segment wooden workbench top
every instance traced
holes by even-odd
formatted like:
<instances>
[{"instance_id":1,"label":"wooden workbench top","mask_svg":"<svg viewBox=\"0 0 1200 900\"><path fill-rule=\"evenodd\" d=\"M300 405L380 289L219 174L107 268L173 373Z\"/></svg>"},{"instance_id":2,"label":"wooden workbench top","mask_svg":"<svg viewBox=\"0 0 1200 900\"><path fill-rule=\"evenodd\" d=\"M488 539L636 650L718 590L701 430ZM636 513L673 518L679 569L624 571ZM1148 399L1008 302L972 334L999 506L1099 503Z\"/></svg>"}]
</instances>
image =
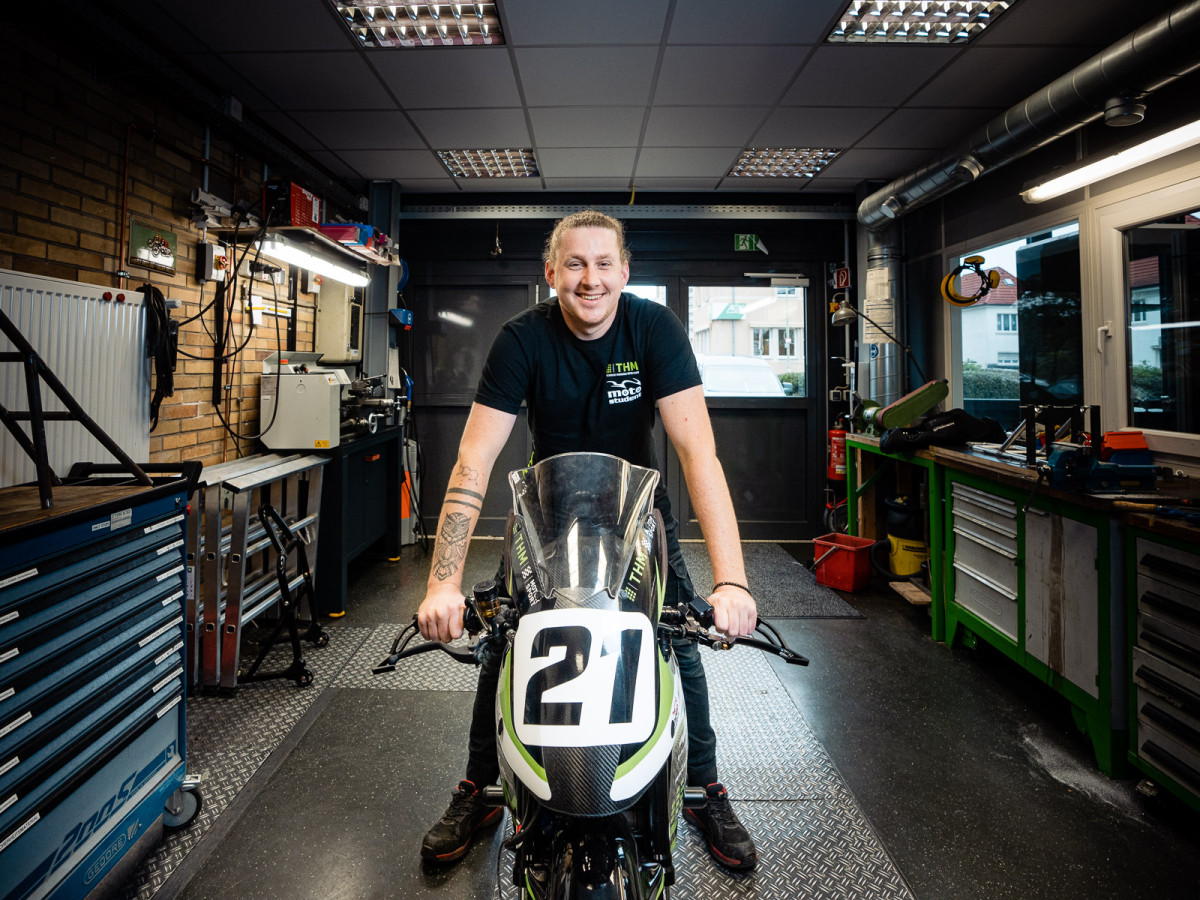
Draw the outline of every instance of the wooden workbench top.
<instances>
[{"instance_id":1,"label":"wooden workbench top","mask_svg":"<svg viewBox=\"0 0 1200 900\"><path fill-rule=\"evenodd\" d=\"M50 510L42 509L37 485L25 485L0 489L0 536L12 529L58 516L106 503L116 501L155 489L153 485L61 485L53 488L53 506Z\"/></svg>"}]
</instances>

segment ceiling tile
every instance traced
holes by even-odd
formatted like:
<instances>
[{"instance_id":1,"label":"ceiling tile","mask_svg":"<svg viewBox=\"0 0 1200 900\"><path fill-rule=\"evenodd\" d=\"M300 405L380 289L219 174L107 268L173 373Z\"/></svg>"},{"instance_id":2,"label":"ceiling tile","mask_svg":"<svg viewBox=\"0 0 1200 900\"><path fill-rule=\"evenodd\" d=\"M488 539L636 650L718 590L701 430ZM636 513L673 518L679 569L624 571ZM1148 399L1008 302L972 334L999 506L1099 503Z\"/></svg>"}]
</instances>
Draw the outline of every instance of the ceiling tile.
<instances>
[{"instance_id":1,"label":"ceiling tile","mask_svg":"<svg viewBox=\"0 0 1200 900\"><path fill-rule=\"evenodd\" d=\"M298 111L291 116L330 149L409 149L426 148L424 143L404 114L398 111L380 110L364 111Z\"/></svg>"},{"instance_id":2,"label":"ceiling tile","mask_svg":"<svg viewBox=\"0 0 1200 900\"><path fill-rule=\"evenodd\" d=\"M923 148L938 149L947 148L957 143L964 133L970 131L980 120L980 116L989 117L987 112L974 109L941 109L908 108L895 111L862 138L856 146L863 148Z\"/></svg>"},{"instance_id":3,"label":"ceiling tile","mask_svg":"<svg viewBox=\"0 0 1200 900\"><path fill-rule=\"evenodd\" d=\"M640 137L645 111L644 107L598 107L545 108L539 107L530 110L535 146L543 147L636 146Z\"/></svg>"},{"instance_id":4,"label":"ceiling tile","mask_svg":"<svg viewBox=\"0 0 1200 900\"><path fill-rule=\"evenodd\" d=\"M802 4L794 0L759 0L738 6L726 0L689 0L676 4L669 37L671 44L811 44L823 41L837 15L845 9L847 0L803 0Z\"/></svg>"},{"instance_id":5,"label":"ceiling tile","mask_svg":"<svg viewBox=\"0 0 1200 900\"><path fill-rule=\"evenodd\" d=\"M987 48L979 47L959 56L908 101L911 106L944 106L950 103L955 106L978 106L1007 108L1044 86L1070 68L1056 61L1054 48L1046 47L1031 48L1021 47ZM1048 65L1054 74L1047 78ZM969 93L963 90L964 85L970 85Z\"/></svg>"},{"instance_id":6,"label":"ceiling tile","mask_svg":"<svg viewBox=\"0 0 1200 900\"><path fill-rule=\"evenodd\" d=\"M668 0L605 0L598 5L560 0L513 0L500 6L507 41L515 47L543 45L651 44L657 46L660 42L669 4ZM589 6L602 15L587 15Z\"/></svg>"},{"instance_id":7,"label":"ceiling tile","mask_svg":"<svg viewBox=\"0 0 1200 900\"><path fill-rule=\"evenodd\" d=\"M608 48L587 47L575 49L548 48L519 50L515 54L526 101L531 106L611 105L616 106L647 105L658 52L657 47Z\"/></svg>"},{"instance_id":8,"label":"ceiling tile","mask_svg":"<svg viewBox=\"0 0 1200 900\"><path fill-rule=\"evenodd\" d=\"M822 174L828 174L829 178L870 179L890 180L917 168L931 159L932 154L927 149L907 149L893 150L851 149L842 153L827 166Z\"/></svg>"},{"instance_id":9,"label":"ceiling tile","mask_svg":"<svg viewBox=\"0 0 1200 900\"><path fill-rule=\"evenodd\" d=\"M355 169L339 154L324 150L315 150L308 153L313 159L337 177L358 180L365 177L362 173Z\"/></svg>"},{"instance_id":10,"label":"ceiling tile","mask_svg":"<svg viewBox=\"0 0 1200 900\"><path fill-rule=\"evenodd\" d=\"M644 141L644 146L747 146L749 140L770 111L770 107L760 106L713 107L672 107L656 106L651 109Z\"/></svg>"},{"instance_id":11,"label":"ceiling tile","mask_svg":"<svg viewBox=\"0 0 1200 900\"><path fill-rule=\"evenodd\" d=\"M405 109L507 107L520 105L521 101L510 53L506 47L472 47L430 51L420 50L409 53L402 50L391 53L374 52L367 58Z\"/></svg>"},{"instance_id":12,"label":"ceiling tile","mask_svg":"<svg viewBox=\"0 0 1200 900\"><path fill-rule=\"evenodd\" d=\"M218 93L226 93L235 97L248 109L259 111L276 106L275 101L262 92L261 85L250 80L227 62L225 57L206 52L180 54L185 64L195 71L203 71L207 80Z\"/></svg>"},{"instance_id":13,"label":"ceiling tile","mask_svg":"<svg viewBox=\"0 0 1200 900\"><path fill-rule=\"evenodd\" d=\"M654 105L702 105L773 104L791 80L802 58L794 49L781 47L691 46L674 46L666 48L654 98Z\"/></svg>"},{"instance_id":14,"label":"ceiling tile","mask_svg":"<svg viewBox=\"0 0 1200 900\"><path fill-rule=\"evenodd\" d=\"M1059 44L1064 52L1071 46L1083 48L1085 56L1119 39L1153 17L1178 4L1178 0L1139 0L1135 3L1112 4L1094 1L1083 3L1071 3L1066 13L1060 3L1017 2L1008 10L974 42L982 47L1000 43L1016 45L1035 43L1043 45ZM1075 65L1081 56L1064 65L1064 70Z\"/></svg>"},{"instance_id":15,"label":"ceiling tile","mask_svg":"<svg viewBox=\"0 0 1200 900\"><path fill-rule=\"evenodd\" d=\"M690 148L643 148L638 157L636 176L639 180L644 177L678 177L690 174L700 178L719 178L725 176L741 152L742 147L724 148Z\"/></svg>"},{"instance_id":16,"label":"ceiling tile","mask_svg":"<svg viewBox=\"0 0 1200 900\"><path fill-rule=\"evenodd\" d=\"M630 181L629 177L609 177L605 178L575 177L573 178L546 178L545 182L547 190L576 191L623 191L629 189Z\"/></svg>"},{"instance_id":17,"label":"ceiling tile","mask_svg":"<svg viewBox=\"0 0 1200 900\"><path fill-rule=\"evenodd\" d=\"M399 180L402 193L442 193L454 190L455 186L451 177L447 173L445 177L437 179L405 178Z\"/></svg>"},{"instance_id":18,"label":"ceiling tile","mask_svg":"<svg viewBox=\"0 0 1200 900\"><path fill-rule=\"evenodd\" d=\"M338 153L346 162L366 178L372 180L383 180L394 179L402 182L406 177L423 178L450 177L448 173L435 154L429 151L405 150L349 150Z\"/></svg>"},{"instance_id":19,"label":"ceiling tile","mask_svg":"<svg viewBox=\"0 0 1200 900\"><path fill-rule=\"evenodd\" d=\"M954 60L962 48L941 46L823 45L813 53L781 102L786 105L805 105L894 106L902 103L936 73Z\"/></svg>"},{"instance_id":20,"label":"ceiling tile","mask_svg":"<svg viewBox=\"0 0 1200 900\"><path fill-rule=\"evenodd\" d=\"M810 147L839 149L851 146L890 113L888 108L784 108L777 109L752 139L751 147Z\"/></svg>"},{"instance_id":21,"label":"ceiling tile","mask_svg":"<svg viewBox=\"0 0 1200 900\"><path fill-rule=\"evenodd\" d=\"M590 177L624 177L628 179L632 176L635 154L635 148L595 148L567 149L552 148L538 151L539 171L546 179L568 177L576 172Z\"/></svg>"},{"instance_id":22,"label":"ceiling tile","mask_svg":"<svg viewBox=\"0 0 1200 900\"><path fill-rule=\"evenodd\" d=\"M411 119L434 149L526 148L532 146L523 110L516 108L503 109L416 110L411 113Z\"/></svg>"},{"instance_id":23,"label":"ceiling tile","mask_svg":"<svg viewBox=\"0 0 1200 900\"><path fill-rule=\"evenodd\" d=\"M323 142L300 123L291 114L274 110L262 110L256 114L266 124L275 130L285 139L306 152L318 149L325 149Z\"/></svg>"},{"instance_id":24,"label":"ceiling tile","mask_svg":"<svg viewBox=\"0 0 1200 900\"><path fill-rule=\"evenodd\" d=\"M176 20L207 46L217 51L260 51L267 48L278 51L355 49L354 39L338 20L336 12L328 2L298 2L294 0L207 0L201 3L182 3L175 0L160 0L152 4L138 4L148 8L140 13L143 23L156 30L160 19Z\"/></svg>"},{"instance_id":25,"label":"ceiling tile","mask_svg":"<svg viewBox=\"0 0 1200 900\"><path fill-rule=\"evenodd\" d=\"M636 181L636 188L640 191L708 191L714 190L719 182L720 178L674 177L639 177Z\"/></svg>"},{"instance_id":26,"label":"ceiling tile","mask_svg":"<svg viewBox=\"0 0 1200 900\"><path fill-rule=\"evenodd\" d=\"M236 53L223 55L226 62L240 72L277 106L283 109L369 109L394 108L394 104L357 51L318 53Z\"/></svg>"}]
</instances>

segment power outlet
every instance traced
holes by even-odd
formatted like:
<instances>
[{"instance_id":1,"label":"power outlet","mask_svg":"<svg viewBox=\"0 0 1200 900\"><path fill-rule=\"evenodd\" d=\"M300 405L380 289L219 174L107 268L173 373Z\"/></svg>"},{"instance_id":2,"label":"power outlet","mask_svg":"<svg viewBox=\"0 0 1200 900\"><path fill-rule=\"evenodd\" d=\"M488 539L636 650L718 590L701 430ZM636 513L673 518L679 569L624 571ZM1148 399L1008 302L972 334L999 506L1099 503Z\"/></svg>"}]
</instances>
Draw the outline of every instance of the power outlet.
<instances>
[{"instance_id":1,"label":"power outlet","mask_svg":"<svg viewBox=\"0 0 1200 900\"><path fill-rule=\"evenodd\" d=\"M200 252L197 260L198 264L197 279L203 282L207 281L224 282L231 265L229 245L220 242L206 243L200 244Z\"/></svg>"}]
</instances>

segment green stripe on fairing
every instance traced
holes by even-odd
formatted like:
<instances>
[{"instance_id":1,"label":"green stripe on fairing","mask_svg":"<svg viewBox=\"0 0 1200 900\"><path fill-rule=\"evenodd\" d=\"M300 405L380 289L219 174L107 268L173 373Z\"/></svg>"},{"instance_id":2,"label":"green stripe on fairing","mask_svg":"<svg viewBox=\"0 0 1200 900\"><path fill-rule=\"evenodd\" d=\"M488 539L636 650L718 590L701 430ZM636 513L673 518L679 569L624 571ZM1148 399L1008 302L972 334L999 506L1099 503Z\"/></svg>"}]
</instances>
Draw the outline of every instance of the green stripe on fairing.
<instances>
[{"instance_id":1,"label":"green stripe on fairing","mask_svg":"<svg viewBox=\"0 0 1200 900\"><path fill-rule=\"evenodd\" d=\"M664 689L660 691L660 701L657 726L650 739L646 741L635 755L617 767L615 778L619 778L631 771L641 760L645 758L662 737L669 721L674 695L674 690L666 691L665 686L671 683L670 674L670 666L659 654L655 653L659 669L659 680Z\"/></svg>"},{"instance_id":2,"label":"green stripe on fairing","mask_svg":"<svg viewBox=\"0 0 1200 900\"><path fill-rule=\"evenodd\" d=\"M547 781L545 769L532 758L522 742L518 739L512 726L513 718L511 702L511 654L505 654L501 671L501 684L507 685L510 689L501 690L501 712L504 727L513 743L535 774L543 781Z\"/></svg>"}]
</instances>

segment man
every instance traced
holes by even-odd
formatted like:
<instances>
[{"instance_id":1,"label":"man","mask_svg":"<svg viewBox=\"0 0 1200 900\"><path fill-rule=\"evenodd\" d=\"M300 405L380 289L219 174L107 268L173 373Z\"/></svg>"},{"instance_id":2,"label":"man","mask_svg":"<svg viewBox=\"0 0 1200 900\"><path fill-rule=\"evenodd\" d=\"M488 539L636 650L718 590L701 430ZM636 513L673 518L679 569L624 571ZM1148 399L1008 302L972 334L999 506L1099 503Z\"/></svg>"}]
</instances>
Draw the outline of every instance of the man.
<instances>
[{"instance_id":1,"label":"man","mask_svg":"<svg viewBox=\"0 0 1200 900\"><path fill-rule=\"evenodd\" d=\"M509 320L492 345L459 447L441 513L427 593L418 611L418 624L425 639L449 641L462 634L463 605L462 568L493 467L511 431L523 400L527 404L535 461L567 451L602 451L652 469L657 467L651 434L656 407L678 456L711 559L716 587L708 602L714 607L714 626L730 637L749 635L756 626L756 606L747 586L736 519L715 446L696 362L683 326L666 308L622 292L629 278L629 258L621 222L596 211L583 211L557 222L544 253L546 279L558 296ZM718 862L734 870L751 870L757 861L754 843L734 813L718 779L705 676L695 643L675 644L684 691L689 735L688 784L707 786L709 801L705 810L688 811ZM478 790L499 778L492 711L500 661L498 654L483 662L473 714L467 772L442 819L426 835L420 852L428 862L449 863L466 854L475 831L500 819L501 810L483 805ZM689 602L694 594L678 542L666 490L660 485L654 500L666 524L669 564L666 603Z\"/></svg>"}]
</instances>

